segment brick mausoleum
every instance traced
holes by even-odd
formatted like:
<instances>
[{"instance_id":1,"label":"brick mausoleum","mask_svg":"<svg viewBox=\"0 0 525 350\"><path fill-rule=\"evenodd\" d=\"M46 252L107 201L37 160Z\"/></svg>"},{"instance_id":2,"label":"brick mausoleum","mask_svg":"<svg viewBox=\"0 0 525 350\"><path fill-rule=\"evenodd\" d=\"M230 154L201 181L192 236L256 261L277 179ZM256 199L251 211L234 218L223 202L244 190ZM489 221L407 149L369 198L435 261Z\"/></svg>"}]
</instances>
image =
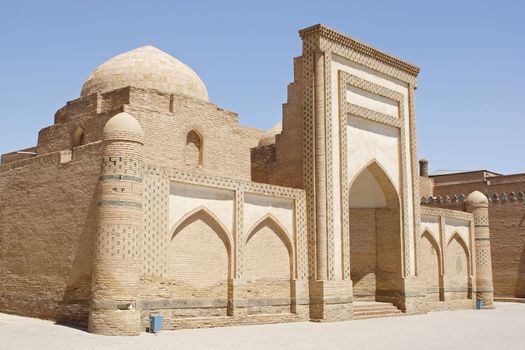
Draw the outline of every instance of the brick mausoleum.
<instances>
[{"instance_id":1,"label":"brick mausoleum","mask_svg":"<svg viewBox=\"0 0 525 350\"><path fill-rule=\"evenodd\" d=\"M147 328L149 315L162 314L168 329L307 320L323 321L356 319L373 316L420 313L442 309L473 308L479 298L490 308L493 299L488 202L482 191L467 192L463 207L421 206L416 136L415 97L419 68L319 24L300 31L302 54L294 59L294 80L288 87L288 101L284 104L282 122L268 132L238 125L236 114L210 103L205 85L193 70L161 50L148 45L117 56L97 67L84 83L80 96L56 111L54 124L39 131L37 146L3 155L0 170L0 311L89 326L89 332L112 335L135 335Z\"/></svg>"}]
</instances>

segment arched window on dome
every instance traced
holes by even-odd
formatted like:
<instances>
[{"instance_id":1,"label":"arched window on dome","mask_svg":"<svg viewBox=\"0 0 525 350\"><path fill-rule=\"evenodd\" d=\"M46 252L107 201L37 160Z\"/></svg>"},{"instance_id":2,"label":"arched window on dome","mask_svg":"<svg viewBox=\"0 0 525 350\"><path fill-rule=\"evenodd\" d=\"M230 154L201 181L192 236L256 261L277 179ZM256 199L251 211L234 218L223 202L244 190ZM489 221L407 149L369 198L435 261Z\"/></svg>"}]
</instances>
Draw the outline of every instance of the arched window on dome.
<instances>
[{"instance_id":1,"label":"arched window on dome","mask_svg":"<svg viewBox=\"0 0 525 350\"><path fill-rule=\"evenodd\" d=\"M75 147L81 146L84 145L85 141L85 132L83 128L82 127L78 127L75 131L73 135L72 146Z\"/></svg>"},{"instance_id":2,"label":"arched window on dome","mask_svg":"<svg viewBox=\"0 0 525 350\"><path fill-rule=\"evenodd\" d=\"M203 155L203 144L201 135L195 130L191 130L186 137L186 143L184 152L185 164L192 166L197 166L202 165Z\"/></svg>"}]
</instances>

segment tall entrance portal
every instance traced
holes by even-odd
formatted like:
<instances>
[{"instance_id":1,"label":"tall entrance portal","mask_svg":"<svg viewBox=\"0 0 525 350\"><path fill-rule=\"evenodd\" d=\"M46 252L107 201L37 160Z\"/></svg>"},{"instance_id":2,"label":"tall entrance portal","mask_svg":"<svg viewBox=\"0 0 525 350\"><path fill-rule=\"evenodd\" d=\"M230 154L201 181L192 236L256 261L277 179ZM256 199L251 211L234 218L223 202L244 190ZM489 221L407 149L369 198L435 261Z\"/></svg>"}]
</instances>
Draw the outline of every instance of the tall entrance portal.
<instances>
[{"instance_id":1,"label":"tall entrance portal","mask_svg":"<svg viewBox=\"0 0 525 350\"><path fill-rule=\"evenodd\" d=\"M380 165L374 161L362 169L350 184L349 201L350 257L351 279L353 283L354 301L387 301L399 305L399 297L403 289L402 271L400 198L390 179Z\"/></svg>"}]
</instances>

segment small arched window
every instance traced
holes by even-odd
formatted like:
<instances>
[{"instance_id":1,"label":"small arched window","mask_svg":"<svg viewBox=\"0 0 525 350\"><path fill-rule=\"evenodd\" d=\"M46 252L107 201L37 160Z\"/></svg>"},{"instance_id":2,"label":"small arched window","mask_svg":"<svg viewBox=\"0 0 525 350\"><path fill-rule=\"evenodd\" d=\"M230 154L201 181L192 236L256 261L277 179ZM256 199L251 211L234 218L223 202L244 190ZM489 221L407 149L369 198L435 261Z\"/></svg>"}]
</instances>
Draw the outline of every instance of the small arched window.
<instances>
[{"instance_id":1,"label":"small arched window","mask_svg":"<svg viewBox=\"0 0 525 350\"><path fill-rule=\"evenodd\" d=\"M78 127L75 131L73 137L73 147L76 147L84 145L85 141L85 133L83 128L82 127Z\"/></svg>"},{"instance_id":2,"label":"small arched window","mask_svg":"<svg viewBox=\"0 0 525 350\"><path fill-rule=\"evenodd\" d=\"M194 166L202 165L203 152L202 145L202 138L199 133L192 129L186 136L186 142L184 155L185 157L185 162L187 165Z\"/></svg>"}]
</instances>

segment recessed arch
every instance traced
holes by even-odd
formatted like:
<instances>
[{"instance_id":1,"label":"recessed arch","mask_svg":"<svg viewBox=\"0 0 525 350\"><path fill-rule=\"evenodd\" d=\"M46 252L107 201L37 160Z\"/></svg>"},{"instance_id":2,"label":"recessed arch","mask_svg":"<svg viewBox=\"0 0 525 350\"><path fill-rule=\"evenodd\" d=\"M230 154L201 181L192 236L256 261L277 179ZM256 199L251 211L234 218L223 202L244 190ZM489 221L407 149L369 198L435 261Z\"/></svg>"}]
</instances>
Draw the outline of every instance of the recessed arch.
<instances>
[{"instance_id":1,"label":"recessed arch","mask_svg":"<svg viewBox=\"0 0 525 350\"><path fill-rule=\"evenodd\" d=\"M255 222L248 231L245 241L246 245L260 227L270 225L274 225L279 229L276 232L287 248L290 254L294 253L293 252L293 246L288 232L275 216L271 213L267 213Z\"/></svg>"},{"instance_id":2,"label":"recessed arch","mask_svg":"<svg viewBox=\"0 0 525 350\"><path fill-rule=\"evenodd\" d=\"M470 250L467 243L466 243L464 239L458 230L454 230L450 236L447 240L447 246L450 244L453 239L458 239L459 242L463 247L468 256L469 252L470 254Z\"/></svg>"},{"instance_id":3,"label":"recessed arch","mask_svg":"<svg viewBox=\"0 0 525 350\"><path fill-rule=\"evenodd\" d=\"M427 229L425 229L421 235L422 238L425 238L429 240L432 245L435 249L438 255L438 260L440 260L442 259L440 257L441 253L441 249L439 244L432 233ZM441 261L440 261L440 265L441 265Z\"/></svg>"},{"instance_id":4,"label":"recessed arch","mask_svg":"<svg viewBox=\"0 0 525 350\"><path fill-rule=\"evenodd\" d=\"M227 229L216 215L204 206L200 206L195 208L187 213L172 226L170 241L174 241L177 235L181 233L185 228L201 217L208 218L213 227L214 231L223 243L227 252L228 258L228 278L231 278L232 264L232 244Z\"/></svg>"},{"instance_id":5,"label":"recessed arch","mask_svg":"<svg viewBox=\"0 0 525 350\"><path fill-rule=\"evenodd\" d=\"M426 291L425 296L426 300L431 301L444 301L444 284L443 273L442 252L439 244L432 233L428 230L424 230L420 237L422 238L420 247L418 248L423 250L419 253L423 258L418 265L418 278L422 280L424 283ZM426 251L430 246L430 252ZM435 252L435 257L432 256Z\"/></svg>"},{"instance_id":6,"label":"recessed arch","mask_svg":"<svg viewBox=\"0 0 525 350\"><path fill-rule=\"evenodd\" d=\"M385 196L385 200L386 200L389 207L393 206L398 207L400 206L400 197L392 179L388 174L386 170L376 158L371 158L356 171L354 175L350 178L348 188L349 193L347 194L350 198L350 192L354 186L356 181L365 171L369 171L373 176L383 191Z\"/></svg>"},{"instance_id":7,"label":"recessed arch","mask_svg":"<svg viewBox=\"0 0 525 350\"><path fill-rule=\"evenodd\" d=\"M292 287L292 282L295 276L293 244L288 233L276 217L269 212L257 220L247 232L243 249L243 262L242 275L247 282L245 291L256 303L248 305L248 314L266 313L267 314L287 312L292 312L292 301L295 297L295 291ZM256 305L263 301L264 306Z\"/></svg>"},{"instance_id":8,"label":"recessed arch","mask_svg":"<svg viewBox=\"0 0 525 350\"><path fill-rule=\"evenodd\" d=\"M198 213L202 211L206 215L210 217L221 229L221 232L224 232L224 238L226 246L229 252L231 252L232 243L230 237L230 233L226 227L220 219L209 209L203 205L196 207L185 214L178 220L173 224L171 230L170 229L171 235L171 241L179 231L180 233L180 227L190 218Z\"/></svg>"},{"instance_id":9,"label":"recessed arch","mask_svg":"<svg viewBox=\"0 0 525 350\"><path fill-rule=\"evenodd\" d=\"M202 134L196 129L192 129L187 132L185 141L184 156L186 165L195 166L203 166L203 158L204 140Z\"/></svg>"},{"instance_id":10,"label":"recessed arch","mask_svg":"<svg viewBox=\"0 0 525 350\"><path fill-rule=\"evenodd\" d=\"M448 240L447 243L447 248L451 244L453 240L457 240L463 249L465 253L467 261L467 268L469 277L472 273L471 261L471 257L470 250L467 243L466 243L464 239L459 232L459 231L455 230L451 235Z\"/></svg>"},{"instance_id":11,"label":"recessed arch","mask_svg":"<svg viewBox=\"0 0 525 350\"><path fill-rule=\"evenodd\" d=\"M276 217L270 213L267 213L253 224L251 228L247 231L248 233L246 237L245 244L244 246L247 247L256 234L262 231L263 228L266 227L277 236L282 243L285 247L287 251L289 269L290 273L290 278L293 278L293 273L294 269L293 262L294 261L293 256L294 251L292 243L286 230Z\"/></svg>"},{"instance_id":12,"label":"recessed arch","mask_svg":"<svg viewBox=\"0 0 525 350\"><path fill-rule=\"evenodd\" d=\"M353 283L354 299L359 300L371 300L392 302L401 306L403 302L397 297L393 296L392 290L401 295L404 289L402 270L402 260L401 207L400 198L392 180L383 166L373 157L362 166L350 179L347 196L349 200L350 260L350 276Z\"/></svg>"},{"instance_id":13,"label":"recessed arch","mask_svg":"<svg viewBox=\"0 0 525 350\"><path fill-rule=\"evenodd\" d=\"M73 134L72 142L72 146L75 147L81 146L84 145L85 141L85 131L83 127L80 126L76 128Z\"/></svg>"},{"instance_id":14,"label":"recessed arch","mask_svg":"<svg viewBox=\"0 0 525 350\"><path fill-rule=\"evenodd\" d=\"M447 241L445 255L445 267L446 265L444 276L446 281L447 299L461 299L472 298L472 265L470 251L465 241L458 231L456 229Z\"/></svg>"},{"instance_id":15,"label":"recessed arch","mask_svg":"<svg viewBox=\"0 0 525 350\"><path fill-rule=\"evenodd\" d=\"M232 283L232 244L227 231L224 226L213 213L204 206L200 206L187 213L173 225L169 235L171 239L166 250L166 276L170 281L172 297L176 299L199 299L198 307L206 308L206 316L212 316L231 315L232 304L227 300L231 299Z\"/></svg>"},{"instance_id":16,"label":"recessed arch","mask_svg":"<svg viewBox=\"0 0 525 350\"><path fill-rule=\"evenodd\" d=\"M434 232L431 228L427 226L422 223L421 222L420 231L420 236L423 237L426 233L431 235L433 240L437 242L437 239L435 238L436 232Z\"/></svg>"}]
</instances>

